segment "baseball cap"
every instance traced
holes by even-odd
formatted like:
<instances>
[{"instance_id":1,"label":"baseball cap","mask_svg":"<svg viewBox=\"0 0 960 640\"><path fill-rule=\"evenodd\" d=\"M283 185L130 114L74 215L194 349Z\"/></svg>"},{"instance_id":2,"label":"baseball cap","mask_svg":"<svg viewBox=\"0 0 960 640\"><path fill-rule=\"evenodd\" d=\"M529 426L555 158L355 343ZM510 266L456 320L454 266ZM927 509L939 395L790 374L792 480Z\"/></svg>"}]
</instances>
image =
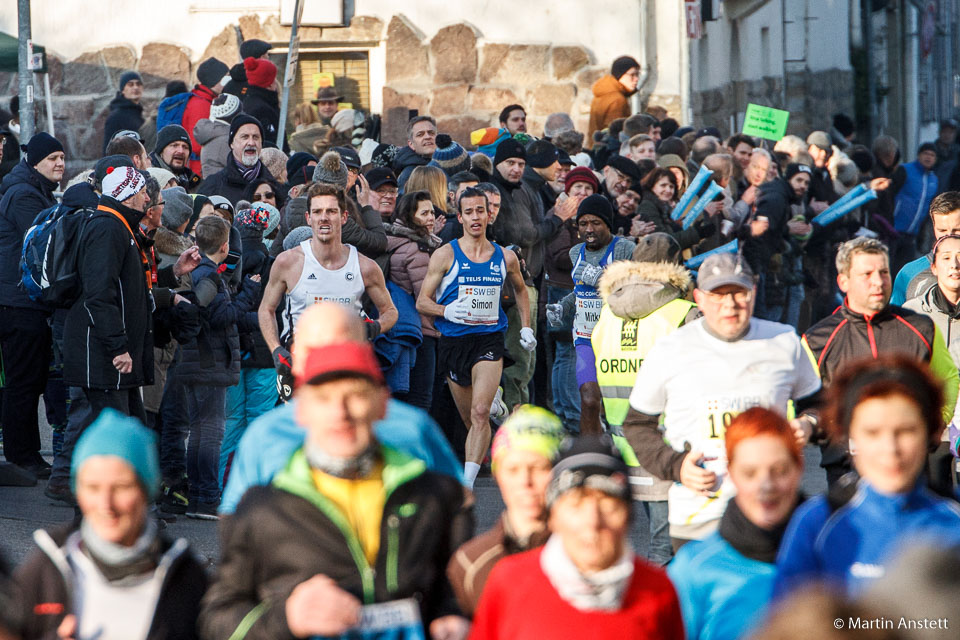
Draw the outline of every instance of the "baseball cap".
<instances>
[{"instance_id":1,"label":"baseball cap","mask_svg":"<svg viewBox=\"0 0 960 640\"><path fill-rule=\"evenodd\" d=\"M392 170L384 167L375 167L367 172L365 176L371 190L375 190L384 185L391 185L398 188L398 182Z\"/></svg>"},{"instance_id":2,"label":"baseball cap","mask_svg":"<svg viewBox=\"0 0 960 640\"><path fill-rule=\"evenodd\" d=\"M372 346L366 343L347 342L336 344L331 344L310 349L307 353L305 366L301 375L296 380L297 386L305 384L314 385L346 377L359 377L367 379L379 385L385 384L384 379Z\"/></svg>"},{"instance_id":3,"label":"baseball cap","mask_svg":"<svg viewBox=\"0 0 960 640\"><path fill-rule=\"evenodd\" d=\"M362 169L360 157L356 150L352 147L337 146L332 149L336 151L340 154L341 159L348 168Z\"/></svg>"},{"instance_id":4,"label":"baseball cap","mask_svg":"<svg viewBox=\"0 0 960 640\"><path fill-rule=\"evenodd\" d=\"M754 276L748 264L739 254L723 253L708 257L701 266L697 276L697 288L707 292L726 285L734 285L746 289L752 289L755 285Z\"/></svg>"},{"instance_id":5,"label":"baseball cap","mask_svg":"<svg viewBox=\"0 0 960 640\"><path fill-rule=\"evenodd\" d=\"M622 500L629 505L631 500L631 490L628 479L629 471L609 434L602 435L586 435L575 438L568 438L561 444L559 456L554 466L551 479L547 489L547 503L549 507L563 494L570 490L580 488L595 489Z\"/></svg>"}]
</instances>

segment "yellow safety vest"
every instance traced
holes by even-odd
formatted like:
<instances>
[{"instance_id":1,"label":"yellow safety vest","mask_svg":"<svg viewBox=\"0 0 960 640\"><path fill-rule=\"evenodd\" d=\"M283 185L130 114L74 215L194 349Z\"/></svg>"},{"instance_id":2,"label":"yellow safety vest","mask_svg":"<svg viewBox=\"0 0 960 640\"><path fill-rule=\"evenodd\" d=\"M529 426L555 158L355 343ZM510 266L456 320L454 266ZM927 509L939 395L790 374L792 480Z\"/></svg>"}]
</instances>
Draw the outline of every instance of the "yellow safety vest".
<instances>
[{"instance_id":1,"label":"yellow safety vest","mask_svg":"<svg viewBox=\"0 0 960 640\"><path fill-rule=\"evenodd\" d=\"M591 340L596 359L597 379L602 395L607 422L613 433L613 437L625 460L630 466L639 466L633 451L623 436L621 427L629 409L629 397L643 359L657 340L677 329L695 304L678 297L645 317L637 319L624 319L615 315L606 304L602 308L599 320L594 328Z\"/></svg>"}]
</instances>

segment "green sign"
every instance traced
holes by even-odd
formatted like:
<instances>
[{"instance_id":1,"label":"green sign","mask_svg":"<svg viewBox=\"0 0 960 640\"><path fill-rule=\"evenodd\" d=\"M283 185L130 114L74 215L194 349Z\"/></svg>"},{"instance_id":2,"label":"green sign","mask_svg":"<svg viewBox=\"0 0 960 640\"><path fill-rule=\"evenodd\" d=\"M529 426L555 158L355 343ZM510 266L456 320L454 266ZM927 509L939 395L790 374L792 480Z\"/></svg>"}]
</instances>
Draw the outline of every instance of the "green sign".
<instances>
[{"instance_id":1,"label":"green sign","mask_svg":"<svg viewBox=\"0 0 960 640\"><path fill-rule=\"evenodd\" d=\"M778 141L786 134L789 112L770 107L753 104L748 104L742 130L744 134L774 141Z\"/></svg>"}]
</instances>

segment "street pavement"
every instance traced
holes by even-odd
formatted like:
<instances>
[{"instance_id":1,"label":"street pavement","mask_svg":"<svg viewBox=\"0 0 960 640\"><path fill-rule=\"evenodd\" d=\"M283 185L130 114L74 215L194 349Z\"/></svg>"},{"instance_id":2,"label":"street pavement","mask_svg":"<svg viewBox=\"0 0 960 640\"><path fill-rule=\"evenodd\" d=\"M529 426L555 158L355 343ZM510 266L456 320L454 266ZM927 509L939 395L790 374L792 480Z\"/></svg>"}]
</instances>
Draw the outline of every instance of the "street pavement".
<instances>
[{"instance_id":1,"label":"street pavement","mask_svg":"<svg viewBox=\"0 0 960 640\"><path fill-rule=\"evenodd\" d=\"M33 548L32 534L35 529L54 527L73 518L73 510L43 496L45 481L40 481L37 486L28 488L14 487L0 487L0 554L11 566L20 563ZM167 525L166 534L172 537L183 537L189 541L194 552L212 566L216 564L219 554L216 522L190 519L180 515L175 522ZM480 476L475 487L476 503L475 507L476 533L482 533L493 525L504 507L493 478ZM805 450L806 466L802 489L805 494L812 495L826 491L825 473L819 468L820 455L816 447L808 446ZM646 552L648 542L646 517L642 509L634 509L633 530L639 533L633 537L635 550L642 555ZM42 417L41 435L46 457L50 461L50 431Z\"/></svg>"}]
</instances>

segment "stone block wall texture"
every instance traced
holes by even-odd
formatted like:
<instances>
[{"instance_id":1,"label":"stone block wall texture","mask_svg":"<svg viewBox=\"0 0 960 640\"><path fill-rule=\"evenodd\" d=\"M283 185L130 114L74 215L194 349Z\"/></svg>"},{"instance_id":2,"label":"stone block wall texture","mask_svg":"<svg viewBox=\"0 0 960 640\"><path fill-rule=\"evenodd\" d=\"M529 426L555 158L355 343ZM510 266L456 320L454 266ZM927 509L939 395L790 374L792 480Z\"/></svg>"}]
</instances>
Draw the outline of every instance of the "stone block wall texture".
<instances>
[{"instance_id":1,"label":"stone block wall texture","mask_svg":"<svg viewBox=\"0 0 960 640\"><path fill-rule=\"evenodd\" d=\"M818 129L828 130L833 114L842 111L846 113L853 113L853 98L850 89L853 85L853 71L828 70L819 72L795 71L788 72L786 78L786 100L784 104L783 78L769 77L753 81L736 81L724 87L693 93L692 98L694 119L701 126L715 126L726 135L729 131L730 116L750 102L790 111L787 133L805 137L810 131Z\"/></svg>"}]
</instances>

